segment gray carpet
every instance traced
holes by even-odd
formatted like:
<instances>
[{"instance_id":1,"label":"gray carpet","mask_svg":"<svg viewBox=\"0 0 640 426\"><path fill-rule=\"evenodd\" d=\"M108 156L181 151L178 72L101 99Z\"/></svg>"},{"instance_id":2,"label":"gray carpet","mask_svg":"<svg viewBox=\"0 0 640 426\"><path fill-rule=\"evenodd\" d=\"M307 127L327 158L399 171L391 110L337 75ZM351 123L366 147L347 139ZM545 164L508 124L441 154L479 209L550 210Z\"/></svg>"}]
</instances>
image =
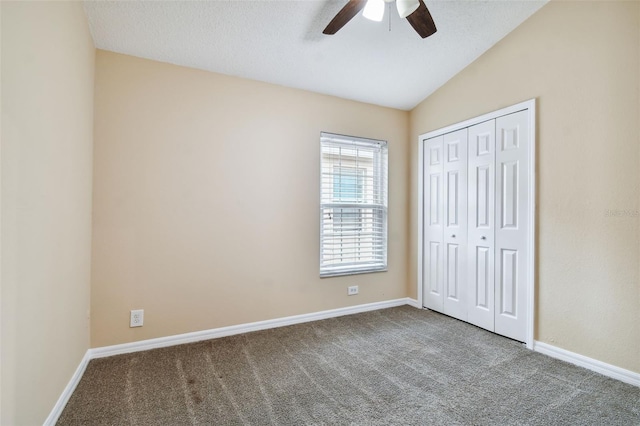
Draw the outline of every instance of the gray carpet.
<instances>
[{"instance_id":1,"label":"gray carpet","mask_svg":"<svg viewBox=\"0 0 640 426\"><path fill-rule=\"evenodd\" d=\"M640 425L640 389L525 349L521 344L436 313L406 306L161 349L92 360L59 420L58 425L267 425L344 424L357 425Z\"/></svg>"}]
</instances>

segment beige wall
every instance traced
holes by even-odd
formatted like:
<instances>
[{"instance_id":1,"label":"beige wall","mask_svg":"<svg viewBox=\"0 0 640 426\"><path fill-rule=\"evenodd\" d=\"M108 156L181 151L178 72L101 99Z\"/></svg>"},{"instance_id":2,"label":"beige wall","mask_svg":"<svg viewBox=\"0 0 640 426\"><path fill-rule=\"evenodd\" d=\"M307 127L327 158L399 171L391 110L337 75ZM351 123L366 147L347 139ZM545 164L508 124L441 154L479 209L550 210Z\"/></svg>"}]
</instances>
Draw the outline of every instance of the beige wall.
<instances>
[{"instance_id":1,"label":"beige wall","mask_svg":"<svg viewBox=\"0 0 640 426\"><path fill-rule=\"evenodd\" d=\"M89 345L89 319L92 157L93 85L95 52L81 3L3 2L2 7L2 130L2 217L1 370L2 413L0 423L4 425L36 425L44 421L73 374Z\"/></svg>"},{"instance_id":2,"label":"beige wall","mask_svg":"<svg viewBox=\"0 0 640 426\"><path fill-rule=\"evenodd\" d=\"M408 143L409 113L302 91L195 70L98 50L96 64L91 345L96 347L402 297L406 296L407 268ZM388 272L326 279L319 279L319 139L321 131L389 140L390 175ZM141 328L128 328L130 309L145 309L145 325ZM360 285L360 295L347 297L347 285Z\"/></svg>"},{"instance_id":3,"label":"beige wall","mask_svg":"<svg viewBox=\"0 0 640 426\"><path fill-rule=\"evenodd\" d=\"M538 187L536 319L536 339L640 373L640 343L639 218L635 216L606 217L606 210L637 212L639 207L640 111L639 85L640 81L640 3L551 2L411 112L411 195L417 192L417 139L420 134L531 98L538 98ZM415 259L417 243L417 198L411 197L411 260ZM414 262L410 267L410 294L415 297L416 267Z\"/></svg>"}]
</instances>

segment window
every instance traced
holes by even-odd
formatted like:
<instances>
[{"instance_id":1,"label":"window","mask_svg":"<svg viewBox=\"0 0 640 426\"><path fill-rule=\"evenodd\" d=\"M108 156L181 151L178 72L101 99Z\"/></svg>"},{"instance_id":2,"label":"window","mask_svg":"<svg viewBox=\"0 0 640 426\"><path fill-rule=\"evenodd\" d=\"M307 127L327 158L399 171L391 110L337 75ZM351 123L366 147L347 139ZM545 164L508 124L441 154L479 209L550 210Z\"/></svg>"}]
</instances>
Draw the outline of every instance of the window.
<instances>
[{"instance_id":1,"label":"window","mask_svg":"<svg viewBox=\"0 0 640 426\"><path fill-rule=\"evenodd\" d=\"M323 132L321 136L321 182L320 265L320 277L382 271L387 270L387 172L388 164L387 143L382 141L337 135Z\"/></svg>"}]
</instances>

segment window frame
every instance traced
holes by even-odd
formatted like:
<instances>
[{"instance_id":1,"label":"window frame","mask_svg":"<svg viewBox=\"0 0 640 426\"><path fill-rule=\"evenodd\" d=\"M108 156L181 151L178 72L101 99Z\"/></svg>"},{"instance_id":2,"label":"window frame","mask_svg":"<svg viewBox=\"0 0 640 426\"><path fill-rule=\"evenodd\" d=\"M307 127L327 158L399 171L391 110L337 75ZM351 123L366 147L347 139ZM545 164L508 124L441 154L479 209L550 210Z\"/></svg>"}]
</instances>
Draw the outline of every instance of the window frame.
<instances>
[{"instance_id":1,"label":"window frame","mask_svg":"<svg viewBox=\"0 0 640 426\"><path fill-rule=\"evenodd\" d=\"M388 269L388 141L349 136L325 132L321 132L320 143L320 178L319 263L320 277L324 278L369 273L384 272ZM335 184L332 180L330 185L331 189L323 188L323 182L326 186L325 168L355 168L356 184L360 185L360 173L357 163L355 167L349 166L325 164L325 147L329 144L342 145L346 148L361 146L365 152L372 153L371 168L371 176L367 176L367 169L363 175L364 185L370 182L373 202L364 202L358 193L354 200L342 201L335 194ZM331 235L325 231L325 214L333 214L327 212L328 209L357 209L361 219L370 214L370 225L373 230L371 235L362 237L366 240L361 241L359 236L350 262L342 267L339 263L328 263L326 256L325 243L331 240ZM361 257L360 251L363 246L371 245L368 260L353 260ZM342 241L342 237L335 237L334 242ZM360 229L354 232L363 232L361 223ZM361 256L367 259L367 252ZM359 154L353 158L362 158ZM332 178L337 175L333 171ZM331 202L327 202L327 198L331 198Z\"/></svg>"}]
</instances>

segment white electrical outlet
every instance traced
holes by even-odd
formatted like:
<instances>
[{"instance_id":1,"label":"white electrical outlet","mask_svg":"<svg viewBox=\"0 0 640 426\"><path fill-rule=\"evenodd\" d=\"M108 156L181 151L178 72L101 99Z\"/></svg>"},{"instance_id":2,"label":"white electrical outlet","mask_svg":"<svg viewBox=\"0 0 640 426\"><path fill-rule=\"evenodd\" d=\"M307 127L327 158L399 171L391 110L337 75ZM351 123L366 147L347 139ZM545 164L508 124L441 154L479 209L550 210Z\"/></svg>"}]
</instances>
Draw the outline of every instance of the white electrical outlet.
<instances>
[{"instance_id":1,"label":"white electrical outlet","mask_svg":"<svg viewBox=\"0 0 640 426\"><path fill-rule=\"evenodd\" d=\"M358 286L349 286L348 289L348 295L357 295L359 291Z\"/></svg>"},{"instance_id":2,"label":"white electrical outlet","mask_svg":"<svg viewBox=\"0 0 640 426\"><path fill-rule=\"evenodd\" d=\"M139 327L143 326L144 314L144 310L131 310L130 313L130 327Z\"/></svg>"}]
</instances>

